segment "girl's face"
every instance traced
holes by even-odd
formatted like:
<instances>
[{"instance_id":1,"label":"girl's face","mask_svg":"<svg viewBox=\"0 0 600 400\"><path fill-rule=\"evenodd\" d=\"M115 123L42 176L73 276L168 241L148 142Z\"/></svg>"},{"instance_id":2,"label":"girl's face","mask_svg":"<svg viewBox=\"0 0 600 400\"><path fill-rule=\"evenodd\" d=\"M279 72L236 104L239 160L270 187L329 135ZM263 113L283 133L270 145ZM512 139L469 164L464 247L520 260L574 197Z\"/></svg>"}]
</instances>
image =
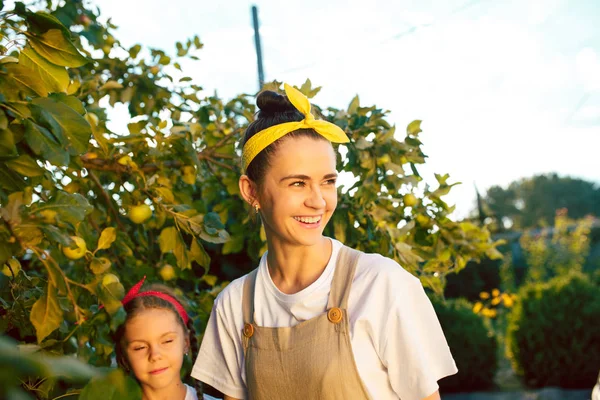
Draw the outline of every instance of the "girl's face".
<instances>
[{"instance_id":1,"label":"girl's face","mask_svg":"<svg viewBox=\"0 0 600 400\"><path fill-rule=\"evenodd\" d=\"M182 366L184 355L189 347L189 341L177 316L173 311L166 309L147 309L128 321L124 331L125 353L130 366L135 376L142 386L154 390L163 389L181 384L180 371Z\"/></svg>"},{"instance_id":2,"label":"girl's face","mask_svg":"<svg viewBox=\"0 0 600 400\"><path fill-rule=\"evenodd\" d=\"M288 244L310 246L318 243L322 238L322 234L337 205L336 172L336 158L332 145L326 140L317 140L303 136L289 138L281 143L273 156L258 194L258 200L268 241L276 240Z\"/></svg>"}]
</instances>

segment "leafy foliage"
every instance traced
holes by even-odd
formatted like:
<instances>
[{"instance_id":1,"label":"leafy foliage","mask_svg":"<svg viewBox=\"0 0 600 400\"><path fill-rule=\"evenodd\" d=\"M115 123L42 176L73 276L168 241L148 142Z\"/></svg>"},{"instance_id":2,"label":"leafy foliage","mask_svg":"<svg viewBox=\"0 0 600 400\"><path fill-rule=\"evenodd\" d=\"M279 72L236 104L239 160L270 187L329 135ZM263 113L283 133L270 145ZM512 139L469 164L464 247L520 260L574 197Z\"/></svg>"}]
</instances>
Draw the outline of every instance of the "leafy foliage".
<instances>
[{"instance_id":1,"label":"leafy foliage","mask_svg":"<svg viewBox=\"0 0 600 400\"><path fill-rule=\"evenodd\" d=\"M111 334L125 318L120 301L126 289L146 275L149 281L169 280L188 301L198 332L202 332L216 295L229 280L251 270L266 247L264 233L250 218L238 191L240 137L256 111L251 98L245 94L226 102L215 96L201 97L202 88L182 73L182 60L195 58L203 43L196 37L175 44L175 57L160 49L123 48L114 36L115 26L98 22L98 10L79 0L58 3L48 2L48 10L33 12L20 2L0 19L3 44L0 61L0 253L1 332L23 343L39 345L43 353L74 355L93 366L109 367L113 353ZM448 175L437 174L437 187L424 186L417 167L425 162L420 135L420 120L410 124L404 137L385 120L387 112L376 107L362 107L357 96L346 110L316 107L323 117L345 129L352 141L340 150L339 170L351 173L356 179L354 186L340 189L339 208L326 233L362 250L381 253L397 260L437 293L441 293L446 275L462 269L469 260L498 255L488 231L468 222L458 223L448 218L453 209L441 199L452 188ZM125 131L112 132L107 125L112 105L127 105L131 119ZM300 89L312 98L320 90L307 80ZM103 386L93 382L84 393L92 399ZM48 395L60 392L60 387L49 383ZM279 91L280 83L274 82L269 87Z\"/></svg>"},{"instance_id":2,"label":"leafy foliage","mask_svg":"<svg viewBox=\"0 0 600 400\"><path fill-rule=\"evenodd\" d=\"M600 317L600 286L581 273L575 272L570 274L557 277L546 283L531 283L523 286L519 292L516 304L508 318L508 327L506 336L507 352L515 370L522 376L526 384L533 387L552 386L559 386L567 388L588 388L593 386L597 378L600 355L600 325L598 321Z\"/></svg>"},{"instance_id":3,"label":"leafy foliage","mask_svg":"<svg viewBox=\"0 0 600 400\"><path fill-rule=\"evenodd\" d=\"M434 298L433 304L459 371L456 375L445 378L440 381L440 388L441 392L474 391L488 388L493 385L493 380L497 367L497 342L489 322L472 311L474 305L463 299L455 299L443 301Z\"/></svg>"},{"instance_id":4,"label":"leafy foliage","mask_svg":"<svg viewBox=\"0 0 600 400\"><path fill-rule=\"evenodd\" d=\"M524 233L520 240L528 266L526 279L531 282L547 281L553 277L576 271L581 272L588 256L590 251L590 233L594 218L589 217L578 221L574 221L568 218L565 210L560 212L556 215L554 227L540 231L529 231Z\"/></svg>"}]
</instances>

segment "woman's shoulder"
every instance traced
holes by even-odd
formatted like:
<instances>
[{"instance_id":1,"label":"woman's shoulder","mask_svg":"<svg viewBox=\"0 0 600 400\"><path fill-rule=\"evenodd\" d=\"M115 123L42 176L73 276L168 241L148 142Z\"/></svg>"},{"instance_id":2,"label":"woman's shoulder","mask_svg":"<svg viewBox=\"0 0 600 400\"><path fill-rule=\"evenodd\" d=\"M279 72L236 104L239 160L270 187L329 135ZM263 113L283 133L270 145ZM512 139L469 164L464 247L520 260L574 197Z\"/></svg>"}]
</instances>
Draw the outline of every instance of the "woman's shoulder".
<instances>
[{"instance_id":1,"label":"woman's shoulder","mask_svg":"<svg viewBox=\"0 0 600 400\"><path fill-rule=\"evenodd\" d=\"M392 287L396 290L419 289L421 286L420 280L403 267L396 261L377 253L369 253L361 252L354 278L355 281L369 282L372 287L381 286Z\"/></svg>"}]
</instances>

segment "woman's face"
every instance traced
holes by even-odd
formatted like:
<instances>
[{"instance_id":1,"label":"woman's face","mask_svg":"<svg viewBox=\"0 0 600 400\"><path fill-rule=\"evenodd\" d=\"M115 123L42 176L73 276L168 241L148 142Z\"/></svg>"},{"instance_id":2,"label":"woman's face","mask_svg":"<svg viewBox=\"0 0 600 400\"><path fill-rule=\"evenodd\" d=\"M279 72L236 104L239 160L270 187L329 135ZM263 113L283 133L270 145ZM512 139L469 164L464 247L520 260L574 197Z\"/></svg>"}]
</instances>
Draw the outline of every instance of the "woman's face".
<instances>
[{"instance_id":1,"label":"woman's face","mask_svg":"<svg viewBox=\"0 0 600 400\"><path fill-rule=\"evenodd\" d=\"M326 140L319 140L302 136L288 138L281 143L272 157L258 194L258 199L268 241L277 240L287 244L310 246L316 244L321 240L324 228L329 221L337 205L336 173L336 157L331 143Z\"/></svg>"},{"instance_id":2,"label":"woman's face","mask_svg":"<svg viewBox=\"0 0 600 400\"><path fill-rule=\"evenodd\" d=\"M185 352L189 345L187 337L181 324L173 311L165 309L147 309L128 321L124 333L126 357L132 371L142 386L146 386L153 390L162 389L181 384L180 373Z\"/></svg>"}]
</instances>

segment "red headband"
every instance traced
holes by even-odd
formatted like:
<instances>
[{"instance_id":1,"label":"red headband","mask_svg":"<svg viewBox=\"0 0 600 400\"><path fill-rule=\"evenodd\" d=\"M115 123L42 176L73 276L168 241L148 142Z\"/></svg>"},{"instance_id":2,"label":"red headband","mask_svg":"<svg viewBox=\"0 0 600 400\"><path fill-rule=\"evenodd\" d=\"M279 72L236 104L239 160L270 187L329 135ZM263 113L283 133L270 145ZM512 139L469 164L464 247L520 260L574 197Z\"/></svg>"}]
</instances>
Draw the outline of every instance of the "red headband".
<instances>
[{"instance_id":1,"label":"red headband","mask_svg":"<svg viewBox=\"0 0 600 400\"><path fill-rule=\"evenodd\" d=\"M170 303L175 308L186 326L190 318L189 317L182 305L173 297L165 293L157 291L151 291L139 292L147 276L144 276L141 281L140 281L130 289L123 299L121 303L125 305L133 299L137 297L152 296L160 298Z\"/></svg>"}]
</instances>

